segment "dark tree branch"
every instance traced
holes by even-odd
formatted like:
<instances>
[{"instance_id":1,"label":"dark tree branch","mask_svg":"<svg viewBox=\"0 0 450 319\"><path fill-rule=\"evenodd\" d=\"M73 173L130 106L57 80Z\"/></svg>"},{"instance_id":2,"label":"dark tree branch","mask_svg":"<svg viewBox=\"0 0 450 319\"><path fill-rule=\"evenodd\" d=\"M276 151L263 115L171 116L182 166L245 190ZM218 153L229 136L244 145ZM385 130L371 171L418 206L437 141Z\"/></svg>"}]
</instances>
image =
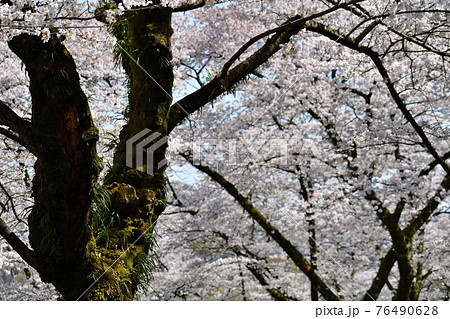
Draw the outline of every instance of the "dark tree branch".
<instances>
[{"instance_id":1,"label":"dark tree branch","mask_svg":"<svg viewBox=\"0 0 450 319\"><path fill-rule=\"evenodd\" d=\"M286 295L286 294L282 292L278 289L271 287L270 286L263 274L262 270L260 268L253 264L247 264L246 266L247 268L257 280L266 290L274 300L279 301L283 301L298 300L294 298Z\"/></svg>"},{"instance_id":2,"label":"dark tree branch","mask_svg":"<svg viewBox=\"0 0 450 319\"><path fill-rule=\"evenodd\" d=\"M23 221L18 215L15 206L13 198L11 195L2 183L0 181L0 188L3 192L7 198L7 202L6 203L9 201L11 209L15 217L19 222L23 222Z\"/></svg>"},{"instance_id":3,"label":"dark tree branch","mask_svg":"<svg viewBox=\"0 0 450 319\"><path fill-rule=\"evenodd\" d=\"M309 203L311 198L309 189L313 188L310 182L306 182L300 167L299 165L296 165L296 171L300 187L299 193L299 197L308 203L309 209L306 210L306 219L308 226L308 241L310 253L310 262L314 270L317 271L317 256L318 250L316 238L316 232L315 213L311 209L311 204ZM312 301L318 301L318 293L315 286L311 283L311 289L310 289Z\"/></svg>"},{"instance_id":4,"label":"dark tree branch","mask_svg":"<svg viewBox=\"0 0 450 319\"><path fill-rule=\"evenodd\" d=\"M7 225L4 220L0 218L0 234L11 246L24 260L26 262L37 270L42 269L43 264L37 254L32 250L27 247L21 240Z\"/></svg>"},{"instance_id":5,"label":"dark tree branch","mask_svg":"<svg viewBox=\"0 0 450 319\"><path fill-rule=\"evenodd\" d=\"M340 8L345 7L364 0L352 0L351 2L339 4L329 9L305 18L297 17L290 19L279 27L266 31L251 39L238 50L223 67L221 73L201 88L185 97L171 106L169 113L168 133L170 132L189 115L198 110L205 105L231 89L239 82L249 75L254 73L258 67L265 63L276 53L281 49L282 44L289 42L290 38L299 32L304 26L305 22L335 11ZM238 65L230 69L230 68L248 48L258 41L270 35L273 34L262 47Z\"/></svg>"},{"instance_id":6,"label":"dark tree branch","mask_svg":"<svg viewBox=\"0 0 450 319\"><path fill-rule=\"evenodd\" d=\"M434 160L425 168L419 173L419 177L422 176L424 176L430 173L435 167L439 165L439 162L436 160ZM447 151L442 157L442 158L444 161L449 159L450 157L450 151Z\"/></svg>"},{"instance_id":7,"label":"dark tree branch","mask_svg":"<svg viewBox=\"0 0 450 319\"><path fill-rule=\"evenodd\" d=\"M416 216L415 218L410 221L403 232L406 237L411 240L414 235L429 219L433 213L439 205L441 200L443 199L441 194L443 190L448 192L450 189L450 175L446 175L446 176L441 183L439 187L435 192L428 200L426 204Z\"/></svg>"},{"instance_id":8,"label":"dark tree branch","mask_svg":"<svg viewBox=\"0 0 450 319\"><path fill-rule=\"evenodd\" d=\"M354 3L359 2L363 0L354 0L347 3L340 3L328 9L313 15L303 18L301 16L297 16L287 21L280 26L266 31L256 36L251 39L246 43L227 61L223 67L221 72L220 77L222 77L226 75L229 69L239 58L243 54L247 51L247 49L260 40L272 34L284 31L288 28L299 26L303 26L306 21L312 20L330 13L335 11L340 8L346 7Z\"/></svg>"},{"instance_id":9,"label":"dark tree branch","mask_svg":"<svg viewBox=\"0 0 450 319\"><path fill-rule=\"evenodd\" d=\"M181 201L177 195L177 193L176 193L174 188L173 188L172 184L169 179L167 179L167 183L169 187L176 202L177 203L173 205L184 207L185 206Z\"/></svg>"},{"instance_id":10,"label":"dark tree branch","mask_svg":"<svg viewBox=\"0 0 450 319\"><path fill-rule=\"evenodd\" d=\"M8 126L9 127L14 130L18 131L24 124L22 123L26 120L24 120L17 115L7 104L0 100L0 125Z\"/></svg>"},{"instance_id":11,"label":"dark tree branch","mask_svg":"<svg viewBox=\"0 0 450 319\"><path fill-rule=\"evenodd\" d=\"M418 123L415 120L413 116L407 108L405 104L396 90L393 83L390 78L388 73L381 60L378 53L368 47L360 45L350 38L346 38L343 34L336 30L329 28L329 27L314 21L307 21L305 24L307 30L318 33L331 39L332 40L369 57L373 61L384 81L391 95L397 106L422 140L422 143L429 152L448 174L450 175L450 168L440 156L432 145L425 133Z\"/></svg>"},{"instance_id":12,"label":"dark tree branch","mask_svg":"<svg viewBox=\"0 0 450 319\"><path fill-rule=\"evenodd\" d=\"M256 263L246 262L246 267L253 275L256 279L266 290L275 301L281 301L298 300L290 296L276 288L270 286L265 276L265 272L269 272L267 268L261 267ZM230 247L231 251L238 256L256 259L257 261L265 260L265 258L261 258L244 246L242 247L244 251L238 246ZM222 239L228 244L229 237L225 234L220 232L212 232Z\"/></svg>"},{"instance_id":13,"label":"dark tree branch","mask_svg":"<svg viewBox=\"0 0 450 319\"><path fill-rule=\"evenodd\" d=\"M87 21L97 19L97 20L102 18L103 16L103 14L99 14L95 15L87 17L82 17L68 16L58 17L52 18L55 20L68 20L83 21Z\"/></svg>"},{"instance_id":14,"label":"dark tree branch","mask_svg":"<svg viewBox=\"0 0 450 319\"><path fill-rule=\"evenodd\" d=\"M421 41L412 36L403 33L388 25L380 20L379 23L385 27L390 31L403 39L404 39L421 47L427 51L431 52L438 55L442 57L449 57L450 53L436 49L426 44L425 41ZM356 2L353 6L349 7L344 7L344 9L359 17L367 19L381 19L388 17L389 15L385 14L377 16L371 16L369 12ZM433 13L442 13L447 14L449 10L433 9L428 10L404 11L395 12L395 15L403 14L420 13L428 12ZM332 4L336 4L340 1L332 0L325 0Z\"/></svg>"},{"instance_id":15,"label":"dark tree branch","mask_svg":"<svg viewBox=\"0 0 450 319\"><path fill-rule=\"evenodd\" d=\"M0 127L0 134L1 134L15 141L25 147L29 150L35 155L35 150L31 143L30 132L31 134L31 123L17 115L6 103L0 100L0 125L5 126L9 128L9 130L4 130L6 129Z\"/></svg>"},{"instance_id":16,"label":"dark tree branch","mask_svg":"<svg viewBox=\"0 0 450 319\"><path fill-rule=\"evenodd\" d=\"M283 234L266 219L262 213L253 206L253 204L238 191L235 186L228 181L221 175L209 167L201 165L194 164L188 155L182 155L189 163L199 170L206 174L225 189L241 206L265 231L285 252L297 266L309 279L317 287L317 291L327 300L332 300L336 301L340 300L317 274L300 251L287 239L285 238Z\"/></svg>"},{"instance_id":17,"label":"dark tree branch","mask_svg":"<svg viewBox=\"0 0 450 319\"><path fill-rule=\"evenodd\" d=\"M375 206L378 218L380 219L387 228L391 237L395 253L396 258L398 262L400 275L400 279L396 293L393 300L409 300L411 287L413 278L413 272L412 268L410 250L408 246L408 238L403 233L398 222L400 216L396 208L396 214L391 214L388 209L384 207L382 203L374 191L373 191L366 195L366 199L372 202L376 202ZM401 204L396 207L402 206Z\"/></svg>"},{"instance_id":18,"label":"dark tree branch","mask_svg":"<svg viewBox=\"0 0 450 319\"><path fill-rule=\"evenodd\" d=\"M375 21L374 21L359 34L354 40L356 44L359 44L367 35L369 33L381 22L377 20Z\"/></svg>"},{"instance_id":19,"label":"dark tree branch","mask_svg":"<svg viewBox=\"0 0 450 319\"><path fill-rule=\"evenodd\" d=\"M381 260L379 268L377 273L375 277L372 282L371 287L367 290L362 299L364 301L372 301L377 300L380 293L384 286L388 282L388 278L394 265L396 261L395 253L392 247Z\"/></svg>"},{"instance_id":20,"label":"dark tree branch","mask_svg":"<svg viewBox=\"0 0 450 319\"><path fill-rule=\"evenodd\" d=\"M184 12L194 10L203 7L207 5L207 0L198 0L192 3L188 3L182 4L174 8L173 7L173 12ZM213 3L210 3L213 5L228 2L227 0L214 0Z\"/></svg>"},{"instance_id":21,"label":"dark tree branch","mask_svg":"<svg viewBox=\"0 0 450 319\"><path fill-rule=\"evenodd\" d=\"M189 115L198 110L205 105L231 89L240 81L253 72L260 66L266 62L269 58L281 49L281 45L289 41L291 37L300 31L301 27L292 27L278 33L272 37L259 49L247 59L228 71L224 77L216 77L201 88L185 97L173 105L169 112L168 132L170 132Z\"/></svg>"},{"instance_id":22,"label":"dark tree branch","mask_svg":"<svg viewBox=\"0 0 450 319\"><path fill-rule=\"evenodd\" d=\"M439 200L435 200L440 196L442 190L448 191L450 188L450 176L447 175L441 183L441 188L439 188L427 202L427 204L420 210L419 214L410 221L403 231L403 234L407 239L410 243L415 234L423 225L429 221L429 219L439 204ZM374 279L371 286L367 291L362 300L373 300L372 297L376 299L384 286L387 282L388 277L396 261L396 256L392 247L381 261L377 275Z\"/></svg>"},{"instance_id":23,"label":"dark tree branch","mask_svg":"<svg viewBox=\"0 0 450 319\"><path fill-rule=\"evenodd\" d=\"M421 47L427 51L431 52L438 55L442 57L450 57L450 53L442 51L439 50L434 48L429 45L427 45L423 42L418 40L399 31L398 31L391 27L386 25L387 24L381 23L385 26L392 32L401 37Z\"/></svg>"},{"instance_id":24,"label":"dark tree branch","mask_svg":"<svg viewBox=\"0 0 450 319\"><path fill-rule=\"evenodd\" d=\"M341 89L346 90L350 90L350 92L355 94L361 97L365 100L366 104L372 104L370 103L371 101L372 93L370 92L367 94L357 89L353 88L344 87Z\"/></svg>"},{"instance_id":25,"label":"dark tree branch","mask_svg":"<svg viewBox=\"0 0 450 319\"><path fill-rule=\"evenodd\" d=\"M184 3L172 8L172 12L185 12L190 11L204 7L208 5L214 5L224 3L229 1L227 0L214 0L210 3L209 4L207 0L198 0L192 3ZM130 12L132 12L148 10L160 10L168 7L161 5L160 0L159 2L155 1L154 4L147 6L132 8L125 11Z\"/></svg>"},{"instance_id":26,"label":"dark tree branch","mask_svg":"<svg viewBox=\"0 0 450 319\"><path fill-rule=\"evenodd\" d=\"M14 132L10 130L0 127L0 134L12 140L21 145L25 145L27 144L21 137L21 136Z\"/></svg>"}]
</instances>

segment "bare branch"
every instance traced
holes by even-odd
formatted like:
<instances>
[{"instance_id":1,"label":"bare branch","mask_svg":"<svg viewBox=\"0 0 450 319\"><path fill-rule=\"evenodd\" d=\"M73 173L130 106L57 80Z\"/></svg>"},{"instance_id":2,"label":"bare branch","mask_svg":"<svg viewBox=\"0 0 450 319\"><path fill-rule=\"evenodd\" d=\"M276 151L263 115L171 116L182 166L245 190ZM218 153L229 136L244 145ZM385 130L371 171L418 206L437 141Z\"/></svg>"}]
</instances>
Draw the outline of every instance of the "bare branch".
<instances>
[{"instance_id":1,"label":"bare branch","mask_svg":"<svg viewBox=\"0 0 450 319\"><path fill-rule=\"evenodd\" d=\"M429 174L435 167L439 165L439 162L436 160L434 160L424 169L420 172L418 176L423 176ZM447 151L442 157L443 160L448 160L450 157L450 151Z\"/></svg>"},{"instance_id":2,"label":"bare branch","mask_svg":"<svg viewBox=\"0 0 450 319\"><path fill-rule=\"evenodd\" d=\"M256 36L251 39L240 48L225 64L221 72L221 77L225 76L229 69L248 48L258 41L272 34L283 31L290 27L303 26L305 22L309 21L333 12L340 8L346 7L354 3L360 2L362 0L353 0L348 3L340 3L328 9L313 15L303 18L301 16L297 16L287 21L282 25L278 27L266 31Z\"/></svg>"},{"instance_id":3,"label":"bare branch","mask_svg":"<svg viewBox=\"0 0 450 319\"><path fill-rule=\"evenodd\" d=\"M410 36L404 33L399 31L385 23L379 20L379 23L385 27L390 31L400 37L423 48L428 51L443 57L449 57L450 53L436 49L412 36ZM388 17L387 14L380 15L377 17L371 16L369 12L360 5L356 3L353 7L344 7L344 9L362 18L368 19L380 19ZM448 14L449 10L439 9L426 9L424 10L408 10L395 12L395 15L405 14L420 13L424 13L428 12L431 13L441 13ZM333 5L340 1L332 0L325 0Z\"/></svg>"},{"instance_id":4,"label":"bare branch","mask_svg":"<svg viewBox=\"0 0 450 319\"><path fill-rule=\"evenodd\" d=\"M379 268L377 273L375 277L372 282L371 287L367 290L362 299L362 300L366 301L370 301L377 300L380 293L385 284L388 282L388 278L394 265L396 261L395 253L392 247L381 260Z\"/></svg>"}]
</instances>

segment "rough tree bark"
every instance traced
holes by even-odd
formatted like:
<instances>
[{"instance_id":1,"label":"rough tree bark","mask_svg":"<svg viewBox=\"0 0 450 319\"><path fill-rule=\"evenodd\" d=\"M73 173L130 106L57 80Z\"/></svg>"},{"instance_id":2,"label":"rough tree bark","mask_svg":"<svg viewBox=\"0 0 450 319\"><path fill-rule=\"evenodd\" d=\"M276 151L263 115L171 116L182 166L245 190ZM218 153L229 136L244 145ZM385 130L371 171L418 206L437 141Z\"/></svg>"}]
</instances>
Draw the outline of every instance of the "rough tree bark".
<instances>
[{"instance_id":1,"label":"rough tree bark","mask_svg":"<svg viewBox=\"0 0 450 319\"><path fill-rule=\"evenodd\" d=\"M9 43L10 49L24 62L30 81L30 90L32 98L32 123L17 118L6 104L1 105L4 122L17 133L17 141L26 141L27 146L37 157L33 187L34 207L29 217L30 240L31 250L21 243L3 222L1 232L39 273L44 281L53 283L65 300L131 300L147 265L143 265L152 241L151 234L158 215L164 210L165 192L164 166L160 168L156 165L164 159L166 144L159 147L153 155L156 169L149 175L146 165L138 168L126 166L126 151L133 151L133 163L137 159L134 150L126 150L126 141L144 129L159 133L162 138L167 135L167 113L172 101L171 97L173 74L170 64L172 57L170 48L171 28L171 9L158 7L133 13L119 27L118 41L123 51L123 63L130 80L128 124L122 129L112 168L108 174L104 188L108 195L110 203L108 209L109 214L117 216L105 231L108 239L96 237L93 229L91 204L98 189L97 180L103 164L97 156L95 148L99 133L93 123L86 97L81 89L74 61L60 39L54 35L46 44L38 36L26 35L15 36ZM147 163L147 151L143 149L143 162ZM139 65L129 62L139 59Z\"/></svg>"},{"instance_id":2,"label":"rough tree bark","mask_svg":"<svg viewBox=\"0 0 450 319\"><path fill-rule=\"evenodd\" d=\"M54 283L55 287L68 299L72 299L88 282L87 274L91 272L93 266L88 257L95 248L89 245L91 235L88 226L89 212L95 183L101 168L101 163L98 159L95 148L98 137L98 131L92 120L86 97L80 88L79 79L74 61L58 37L54 36L46 44L37 36L23 34L12 39L9 43L9 47L24 63L30 79L30 90L32 98L32 117L30 130L26 135L37 158L33 186L34 207L29 217L30 244L39 260L38 265L33 265L39 272L43 280Z\"/></svg>"}]
</instances>

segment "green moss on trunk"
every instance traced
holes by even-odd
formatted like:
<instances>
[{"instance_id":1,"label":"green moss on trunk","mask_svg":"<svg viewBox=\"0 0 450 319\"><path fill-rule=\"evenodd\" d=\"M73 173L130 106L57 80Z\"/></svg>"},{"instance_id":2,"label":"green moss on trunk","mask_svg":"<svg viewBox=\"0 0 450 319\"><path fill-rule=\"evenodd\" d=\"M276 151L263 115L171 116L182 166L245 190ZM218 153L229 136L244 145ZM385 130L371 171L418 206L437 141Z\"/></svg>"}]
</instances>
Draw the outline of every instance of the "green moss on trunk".
<instances>
[{"instance_id":1,"label":"green moss on trunk","mask_svg":"<svg viewBox=\"0 0 450 319\"><path fill-rule=\"evenodd\" d=\"M118 51L122 52L122 62L129 77L129 116L128 123L121 132L118 146L115 152L113 167L108 174L103 187L98 187L97 178L103 166L96 153L95 146L98 139L98 131L93 123L86 97L81 89L75 63L59 38L54 37L46 44L39 37L28 35L17 36L8 44L25 64L29 75L33 107L32 124L33 148L37 150L36 173L33 182L33 194L35 204L29 219L31 247L45 260L46 267L38 270L44 281L52 282L66 300L131 300L140 283L149 279L155 263L153 234L153 228L158 217L165 208L165 167L160 168L155 165L154 174L149 175L125 164L127 140L144 129L149 129L163 136L167 135L167 109L172 103L171 95L173 80L171 45L171 10L166 8L135 11L127 17L127 22L112 28L121 46ZM165 144L154 153L154 164L164 160L167 145ZM144 163L147 155L144 150Z\"/></svg>"}]
</instances>

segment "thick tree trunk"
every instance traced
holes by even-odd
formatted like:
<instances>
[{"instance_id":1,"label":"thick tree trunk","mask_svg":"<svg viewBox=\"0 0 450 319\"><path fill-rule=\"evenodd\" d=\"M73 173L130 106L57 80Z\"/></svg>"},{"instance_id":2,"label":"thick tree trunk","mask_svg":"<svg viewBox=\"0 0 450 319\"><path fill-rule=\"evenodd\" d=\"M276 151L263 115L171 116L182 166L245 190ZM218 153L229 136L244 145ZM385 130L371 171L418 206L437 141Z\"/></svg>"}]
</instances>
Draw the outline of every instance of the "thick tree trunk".
<instances>
[{"instance_id":1,"label":"thick tree trunk","mask_svg":"<svg viewBox=\"0 0 450 319\"><path fill-rule=\"evenodd\" d=\"M141 275L148 276L148 269L142 264L143 260L148 265L149 260L142 258L152 246L152 232L158 217L165 208L165 157L168 120L167 116L172 100L171 96L173 81L171 42L172 29L171 20L172 11L168 8L151 8L130 13L126 20L113 30L118 40L117 48L130 81L128 121L120 133L120 141L115 153L113 165L105 180L106 187L111 195L111 210L119 214L120 222L114 224L109 233L110 242L119 242L125 232L127 244L122 259L128 260L128 271L118 276L127 284L129 292L124 299L130 299L134 295ZM96 243L102 247L106 257L112 261L118 259L118 253L108 248L106 242ZM142 150L136 146L140 143L144 143ZM118 274L111 279L117 280Z\"/></svg>"},{"instance_id":2,"label":"thick tree trunk","mask_svg":"<svg viewBox=\"0 0 450 319\"><path fill-rule=\"evenodd\" d=\"M97 156L95 147L98 139L98 130L93 124L86 97L79 86L79 79L74 61L59 39L54 36L46 43L36 36L23 34L12 39L9 43L10 48L25 64L30 80L30 89L32 100L31 142L37 157L33 187L34 207L29 217L30 243L36 254L40 256L41 263L36 265L43 280L54 283L64 296L70 296L70 291L80 291L83 285L87 283L86 278L79 278L82 273L89 272L91 267L86 261L90 253L87 248L91 235L88 227L89 211L92 199L92 191L101 168L101 163Z\"/></svg>"},{"instance_id":3,"label":"thick tree trunk","mask_svg":"<svg viewBox=\"0 0 450 319\"><path fill-rule=\"evenodd\" d=\"M39 37L25 34L13 38L9 43L10 48L25 64L30 80L30 90L32 98L32 145L37 157L33 187L34 207L29 217L30 243L38 261L33 265L39 272L44 281L53 283L65 300L131 300L142 278L150 275L148 250L152 247L152 231L157 218L165 208L165 185L164 164L166 146L164 138L167 134L167 114L172 101L171 95L173 79L171 60L170 38L172 34L170 9L156 8L134 12L118 26L118 38L124 66L130 79L129 110L128 124L122 130L118 147L115 153L113 168L108 172L105 187L97 187L97 179L103 165L96 153L98 131L93 122L86 97L81 89L75 63L60 39L54 36L45 44ZM127 141L145 129L159 137L149 142L139 155L134 144L133 149L127 149ZM127 151L135 163L141 157L143 165L131 165L127 160ZM96 203L94 196L104 195L104 207ZM162 145L154 150L150 146L159 141Z\"/></svg>"}]
</instances>

